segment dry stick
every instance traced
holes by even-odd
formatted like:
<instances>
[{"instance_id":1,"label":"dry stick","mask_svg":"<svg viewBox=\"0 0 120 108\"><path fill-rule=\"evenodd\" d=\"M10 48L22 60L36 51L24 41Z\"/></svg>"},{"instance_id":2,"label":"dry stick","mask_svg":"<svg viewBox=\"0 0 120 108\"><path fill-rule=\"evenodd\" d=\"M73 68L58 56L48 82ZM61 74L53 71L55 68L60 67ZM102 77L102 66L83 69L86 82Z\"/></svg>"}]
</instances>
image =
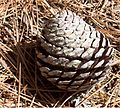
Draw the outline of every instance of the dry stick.
<instances>
[{"instance_id":1,"label":"dry stick","mask_svg":"<svg viewBox=\"0 0 120 108\"><path fill-rule=\"evenodd\" d=\"M29 107L30 108L32 108L32 106L35 100L36 94L35 94L33 98Z\"/></svg>"},{"instance_id":2,"label":"dry stick","mask_svg":"<svg viewBox=\"0 0 120 108\"><path fill-rule=\"evenodd\" d=\"M78 106L83 102L92 96L97 92L101 90L103 88L114 79L112 77L111 80L110 80L104 85L93 93L85 99L79 103L76 107ZM60 107L61 107L71 98L75 95L80 92L81 89L78 89L78 91L74 93L65 100Z\"/></svg>"},{"instance_id":3,"label":"dry stick","mask_svg":"<svg viewBox=\"0 0 120 108\"><path fill-rule=\"evenodd\" d=\"M113 63L110 65L113 66L119 64L120 64L120 60L118 60Z\"/></svg>"},{"instance_id":4,"label":"dry stick","mask_svg":"<svg viewBox=\"0 0 120 108\"><path fill-rule=\"evenodd\" d=\"M6 58L6 55L1 52L0 53L4 59L5 58L7 60L8 60L9 63L13 66L16 71L17 69L14 65L8 58L7 56ZM6 69L9 73L10 72L10 74L13 74L10 70L10 69L6 67ZM14 76L13 76L18 83L20 81ZM1 51L1 50L0 49L0 51Z\"/></svg>"},{"instance_id":5,"label":"dry stick","mask_svg":"<svg viewBox=\"0 0 120 108\"><path fill-rule=\"evenodd\" d=\"M111 99L112 99L114 92L115 94L116 86L118 86L118 83L114 88L112 93L107 102L106 103L105 107L103 108L107 108L108 104L109 104Z\"/></svg>"},{"instance_id":6,"label":"dry stick","mask_svg":"<svg viewBox=\"0 0 120 108\"><path fill-rule=\"evenodd\" d=\"M5 13L3 17L4 19L3 20L3 24L5 21L8 10L8 6L9 8L10 3L8 3L7 6Z\"/></svg>"},{"instance_id":7,"label":"dry stick","mask_svg":"<svg viewBox=\"0 0 120 108\"><path fill-rule=\"evenodd\" d=\"M10 56L8 54L9 58L3 53L2 54L2 50L0 48L0 53L2 56L4 58L13 66L16 71L17 69L14 65L10 60L12 60Z\"/></svg>"},{"instance_id":8,"label":"dry stick","mask_svg":"<svg viewBox=\"0 0 120 108\"><path fill-rule=\"evenodd\" d=\"M54 89L52 90L48 90L40 89L38 88L39 91L43 91L56 92L66 92L62 90L58 90ZM34 88L32 89L28 87L26 87L30 90L36 90ZM68 91L72 91L76 92L78 90L70 90Z\"/></svg>"},{"instance_id":9,"label":"dry stick","mask_svg":"<svg viewBox=\"0 0 120 108\"><path fill-rule=\"evenodd\" d=\"M118 100L116 100L116 97L113 104L113 107L111 108L115 108L115 104L116 105L120 103L119 95L118 98ZM118 89L117 93L119 94L120 86L120 81L118 84Z\"/></svg>"},{"instance_id":10,"label":"dry stick","mask_svg":"<svg viewBox=\"0 0 120 108\"><path fill-rule=\"evenodd\" d=\"M39 91L37 87L37 67L36 62L35 62L35 88L37 88L36 92L38 90ZM38 10L37 12L37 35L38 33ZM35 61L36 61L38 60L36 60L36 56L35 55ZM33 32L32 31L32 33L33 33Z\"/></svg>"},{"instance_id":11,"label":"dry stick","mask_svg":"<svg viewBox=\"0 0 120 108\"><path fill-rule=\"evenodd\" d=\"M18 12L17 8L18 6L16 1L15 12L15 16L16 14L15 18L16 22L15 20L16 33L17 38L16 43L19 42L19 38L18 27ZM14 35L15 37L15 34Z\"/></svg>"},{"instance_id":12,"label":"dry stick","mask_svg":"<svg viewBox=\"0 0 120 108\"><path fill-rule=\"evenodd\" d=\"M112 77L111 80L110 80L105 84L102 86L97 90L85 99L78 104L77 106L78 106L91 97L96 93L102 89L114 79L114 77Z\"/></svg>"},{"instance_id":13,"label":"dry stick","mask_svg":"<svg viewBox=\"0 0 120 108\"><path fill-rule=\"evenodd\" d=\"M30 23L31 32L33 33L33 18L31 17L29 21Z\"/></svg>"},{"instance_id":14,"label":"dry stick","mask_svg":"<svg viewBox=\"0 0 120 108\"><path fill-rule=\"evenodd\" d=\"M31 58L33 62L34 60L34 58L30 55L28 51L27 51L23 48L22 48L24 51L28 56L29 58L30 56L30 60ZM27 62L26 58L25 61Z\"/></svg>"},{"instance_id":15,"label":"dry stick","mask_svg":"<svg viewBox=\"0 0 120 108\"><path fill-rule=\"evenodd\" d=\"M20 98L21 86L21 62L19 62L19 58L20 59L18 56L18 68L19 76L19 80L18 93L18 108L19 108Z\"/></svg>"},{"instance_id":16,"label":"dry stick","mask_svg":"<svg viewBox=\"0 0 120 108\"><path fill-rule=\"evenodd\" d=\"M102 106L100 105L96 105L92 107L90 108L100 108Z\"/></svg>"},{"instance_id":17,"label":"dry stick","mask_svg":"<svg viewBox=\"0 0 120 108\"><path fill-rule=\"evenodd\" d=\"M59 101L57 101L53 108L57 108L56 107L59 103L65 96L67 93L66 91L65 94L62 96L61 97Z\"/></svg>"},{"instance_id":18,"label":"dry stick","mask_svg":"<svg viewBox=\"0 0 120 108\"><path fill-rule=\"evenodd\" d=\"M22 53L19 47L17 47L18 50L21 57L24 64L25 66L26 65L26 69L27 69L27 65L25 63L25 62L22 56ZM45 98L41 93L40 93L43 98ZM33 78L32 81L34 82ZM28 70L28 72L29 72L29 71ZM47 100L47 99L46 98L46 100Z\"/></svg>"},{"instance_id":19,"label":"dry stick","mask_svg":"<svg viewBox=\"0 0 120 108\"><path fill-rule=\"evenodd\" d=\"M23 54L20 48L19 48L19 46L16 47L19 53L20 57L22 60L27 70L30 70L27 67L26 63L25 62L24 58L23 58ZM47 101L49 101L40 92L38 92L41 95L41 97L43 97ZM33 83L34 82L34 79L33 78L31 78ZM28 72L29 72L29 71ZM29 73L30 74L30 73Z\"/></svg>"},{"instance_id":20,"label":"dry stick","mask_svg":"<svg viewBox=\"0 0 120 108\"><path fill-rule=\"evenodd\" d=\"M46 98L50 96L46 94L43 94L39 90L38 88L36 88L37 89L38 94L41 96L41 98L44 98L42 99L44 102L46 101L46 103L52 103ZM44 95L46 95L44 96ZM45 97L45 96L47 96ZM44 100L46 100L44 101Z\"/></svg>"},{"instance_id":21,"label":"dry stick","mask_svg":"<svg viewBox=\"0 0 120 108\"><path fill-rule=\"evenodd\" d=\"M25 26L23 26L23 30L21 31L21 35L19 41L20 39L20 43L22 41L25 29ZM23 11L21 11L21 17L18 16L18 17L20 20L20 29L21 27L21 26L23 22L22 23L23 15Z\"/></svg>"},{"instance_id":22,"label":"dry stick","mask_svg":"<svg viewBox=\"0 0 120 108\"><path fill-rule=\"evenodd\" d=\"M50 6L46 0L35 0L38 2L36 3L41 3L47 7L50 12L54 15L55 13L54 9Z\"/></svg>"},{"instance_id":23,"label":"dry stick","mask_svg":"<svg viewBox=\"0 0 120 108\"><path fill-rule=\"evenodd\" d=\"M0 49L1 49L5 50L2 48L2 46L6 48L8 50L16 54L17 53L13 52L13 50L6 45L4 43L0 42Z\"/></svg>"},{"instance_id":24,"label":"dry stick","mask_svg":"<svg viewBox=\"0 0 120 108\"><path fill-rule=\"evenodd\" d=\"M4 84L6 83L1 83L0 81L0 86L1 84L4 88L6 90L11 93L12 93L17 96L18 96L18 95L17 91L7 85ZM25 96L30 97L26 95L21 93L20 96L21 98L30 102L31 102L31 99L26 98ZM43 108L44 108L46 107L41 104L36 102L33 102L34 104Z\"/></svg>"},{"instance_id":25,"label":"dry stick","mask_svg":"<svg viewBox=\"0 0 120 108\"><path fill-rule=\"evenodd\" d=\"M51 99L53 103L54 101L55 103L55 100L53 96L49 93L48 92L50 90L42 90L44 91L48 91L46 92L48 93L44 93L42 94L37 87L36 88L38 93L42 98L43 96L43 100L47 101L45 102L51 104L51 103L47 98Z\"/></svg>"},{"instance_id":26,"label":"dry stick","mask_svg":"<svg viewBox=\"0 0 120 108\"><path fill-rule=\"evenodd\" d=\"M26 69L29 73L29 70L23 57L24 57L23 54L23 53L18 45L17 47L16 47L19 55L22 61L25 66ZM32 77L30 77L32 81L33 83L34 81ZM30 72L29 74L32 76Z\"/></svg>"},{"instance_id":27,"label":"dry stick","mask_svg":"<svg viewBox=\"0 0 120 108\"><path fill-rule=\"evenodd\" d=\"M44 0L43 2L47 5L48 9L49 7L51 12L52 11L51 13L53 13L53 12L50 7L48 3ZM33 30L32 27L33 29L32 18L30 21L30 17L29 19L31 27L31 31L33 32ZM41 94L41 93L40 92L40 94Z\"/></svg>"},{"instance_id":28,"label":"dry stick","mask_svg":"<svg viewBox=\"0 0 120 108\"><path fill-rule=\"evenodd\" d=\"M108 0L103 0L102 3L103 1L101 9L104 8L106 8L104 7L108 4Z\"/></svg>"},{"instance_id":29,"label":"dry stick","mask_svg":"<svg viewBox=\"0 0 120 108\"><path fill-rule=\"evenodd\" d=\"M27 92L27 85L26 85L22 88L21 93L23 92L23 94L26 94ZM24 104L25 102L25 107L27 105L27 101L25 99ZM23 82L24 84L24 79Z\"/></svg>"},{"instance_id":30,"label":"dry stick","mask_svg":"<svg viewBox=\"0 0 120 108\"><path fill-rule=\"evenodd\" d=\"M115 74L111 72L110 72L114 77L115 75L115 77L120 79L120 75L119 74ZM116 72L119 73L120 71Z\"/></svg>"},{"instance_id":31,"label":"dry stick","mask_svg":"<svg viewBox=\"0 0 120 108\"><path fill-rule=\"evenodd\" d=\"M13 26L8 23L10 22L6 22L2 25L6 28L4 28L8 34L12 39L14 42L13 46L15 43L16 45L16 41L15 34L14 35L12 34L14 30L13 31L14 25ZM14 15L14 14L13 13L13 15ZM9 26L10 26L10 27L9 28Z\"/></svg>"},{"instance_id":32,"label":"dry stick","mask_svg":"<svg viewBox=\"0 0 120 108\"><path fill-rule=\"evenodd\" d=\"M29 29L29 26L28 21L30 21L30 19L27 11L24 11L27 18L28 18L27 22L23 22L26 24L26 29L28 34ZM24 10L25 10L25 9L24 8ZM24 21L24 20L23 19L23 21Z\"/></svg>"},{"instance_id":33,"label":"dry stick","mask_svg":"<svg viewBox=\"0 0 120 108\"><path fill-rule=\"evenodd\" d=\"M104 28L104 26L97 20L93 17L90 17L93 22L100 28Z\"/></svg>"}]
</instances>

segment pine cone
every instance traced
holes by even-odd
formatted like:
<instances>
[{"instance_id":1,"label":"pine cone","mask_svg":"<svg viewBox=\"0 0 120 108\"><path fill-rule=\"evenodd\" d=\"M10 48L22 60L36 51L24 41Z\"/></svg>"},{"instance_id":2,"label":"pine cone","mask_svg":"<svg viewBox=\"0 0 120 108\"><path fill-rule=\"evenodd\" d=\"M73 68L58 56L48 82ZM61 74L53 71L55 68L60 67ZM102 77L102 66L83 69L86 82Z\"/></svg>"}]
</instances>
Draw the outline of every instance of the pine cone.
<instances>
[{"instance_id":1,"label":"pine cone","mask_svg":"<svg viewBox=\"0 0 120 108\"><path fill-rule=\"evenodd\" d=\"M81 92L88 90L94 84L102 78L104 77L106 68L107 67L109 66L112 56L113 48L110 47L110 43L108 39L102 33L97 31L91 26L86 23L86 22L73 12L69 10L65 10L63 11L58 13L51 18L46 22L45 27L43 31L43 37L40 41L39 45L40 45L36 52L37 54L38 64L42 75L54 85L61 89L68 90L77 90L80 88Z\"/></svg>"}]
</instances>

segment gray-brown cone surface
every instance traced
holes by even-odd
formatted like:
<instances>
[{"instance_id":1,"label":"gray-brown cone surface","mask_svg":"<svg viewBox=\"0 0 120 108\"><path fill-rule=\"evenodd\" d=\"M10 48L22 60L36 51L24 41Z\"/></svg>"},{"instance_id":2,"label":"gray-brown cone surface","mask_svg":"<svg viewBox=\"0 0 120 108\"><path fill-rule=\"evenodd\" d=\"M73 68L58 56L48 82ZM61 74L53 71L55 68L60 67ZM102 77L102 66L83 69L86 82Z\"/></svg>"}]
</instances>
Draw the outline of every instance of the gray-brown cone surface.
<instances>
[{"instance_id":1,"label":"gray-brown cone surface","mask_svg":"<svg viewBox=\"0 0 120 108\"><path fill-rule=\"evenodd\" d=\"M91 26L84 21L77 15L73 12L69 10L65 10L63 11L58 13L51 18L46 22L45 27L43 31L43 37L40 41L40 46L37 50L37 56L39 68L42 75L43 76L54 85L61 89L68 90L73 91L71 90L76 90L80 89L81 91L85 91L89 89L89 88L103 77L104 77L106 70L105 72L106 67L108 67L110 63L112 56L113 49L110 47L110 43L108 39L101 33L97 31Z\"/></svg>"}]
</instances>

